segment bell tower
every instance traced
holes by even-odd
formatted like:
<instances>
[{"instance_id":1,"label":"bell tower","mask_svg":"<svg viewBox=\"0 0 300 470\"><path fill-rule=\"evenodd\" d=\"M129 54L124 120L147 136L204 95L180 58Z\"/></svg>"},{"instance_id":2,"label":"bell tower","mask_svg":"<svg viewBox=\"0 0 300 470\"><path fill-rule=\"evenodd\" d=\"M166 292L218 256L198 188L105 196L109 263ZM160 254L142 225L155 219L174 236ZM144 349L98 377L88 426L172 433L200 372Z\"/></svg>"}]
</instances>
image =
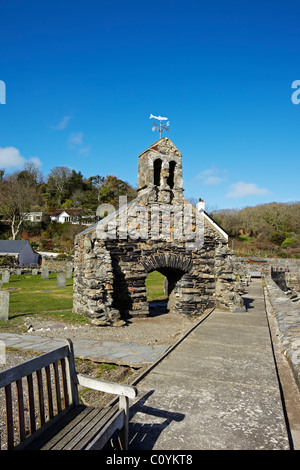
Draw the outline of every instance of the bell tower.
<instances>
[{"instance_id":1,"label":"bell tower","mask_svg":"<svg viewBox=\"0 0 300 470\"><path fill-rule=\"evenodd\" d=\"M138 178L138 191L153 190L154 202L170 203L175 202L182 198L183 192L182 167L182 155L169 138L162 138L139 155Z\"/></svg>"}]
</instances>

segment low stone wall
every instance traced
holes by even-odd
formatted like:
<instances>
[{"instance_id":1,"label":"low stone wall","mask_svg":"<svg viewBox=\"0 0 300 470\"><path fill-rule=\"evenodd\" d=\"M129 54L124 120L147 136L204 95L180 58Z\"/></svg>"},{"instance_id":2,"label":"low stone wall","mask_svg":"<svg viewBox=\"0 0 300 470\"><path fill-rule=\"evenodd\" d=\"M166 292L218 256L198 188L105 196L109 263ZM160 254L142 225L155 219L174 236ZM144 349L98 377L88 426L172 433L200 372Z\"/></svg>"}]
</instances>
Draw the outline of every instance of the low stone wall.
<instances>
[{"instance_id":1,"label":"low stone wall","mask_svg":"<svg viewBox=\"0 0 300 470\"><path fill-rule=\"evenodd\" d=\"M282 352L287 359L289 363L296 382L300 391L300 300L296 301L289 297L288 293L283 292L270 275L265 275L265 294L268 299L277 322L278 327L278 331Z\"/></svg>"},{"instance_id":2,"label":"low stone wall","mask_svg":"<svg viewBox=\"0 0 300 470\"><path fill-rule=\"evenodd\" d=\"M54 272L58 273L59 272L64 272L70 264L73 266L73 262L71 259L65 258L59 259L52 257L43 257L41 267L49 270L49 272Z\"/></svg>"},{"instance_id":3,"label":"low stone wall","mask_svg":"<svg viewBox=\"0 0 300 470\"><path fill-rule=\"evenodd\" d=\"M300 259L294 259L290 258L286 259L276 258L264 258L264 263L249 263L249 258L233 257L232 258L233 268L234 272L241 275L245 275L251 271L261 271L267 276L270 272L274 281L278 284L281 289L285 291L291 289L300 292Z\"/></svg>"}]
</instances>

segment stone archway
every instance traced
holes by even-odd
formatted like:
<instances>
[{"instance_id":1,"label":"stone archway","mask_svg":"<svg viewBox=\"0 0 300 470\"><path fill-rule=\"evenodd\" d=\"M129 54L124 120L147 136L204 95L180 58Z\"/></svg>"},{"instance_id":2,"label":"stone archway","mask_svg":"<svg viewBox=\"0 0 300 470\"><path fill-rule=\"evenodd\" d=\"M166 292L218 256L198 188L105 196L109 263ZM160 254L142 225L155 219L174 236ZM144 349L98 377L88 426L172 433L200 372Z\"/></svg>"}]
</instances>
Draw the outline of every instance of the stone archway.
<instances>
[{"instance_id":1,"label":"stone archway","mask_svg":"<svg viewBox=\"0 0 300 470\"><path fill-rule=\"evenodd\" d=\"M143 265L148 276L149 272L157 271L164 275L167 281L166 284L166 293L168 297L167 307L167 311L174 313L182 309L183 291L181 290L188 286L187 285L189 274L193 268L193 264L191 259L178 254L171 254L158 253L158 254L149 256L141 261L141 265Z\"/></svg>"}]
</instances>

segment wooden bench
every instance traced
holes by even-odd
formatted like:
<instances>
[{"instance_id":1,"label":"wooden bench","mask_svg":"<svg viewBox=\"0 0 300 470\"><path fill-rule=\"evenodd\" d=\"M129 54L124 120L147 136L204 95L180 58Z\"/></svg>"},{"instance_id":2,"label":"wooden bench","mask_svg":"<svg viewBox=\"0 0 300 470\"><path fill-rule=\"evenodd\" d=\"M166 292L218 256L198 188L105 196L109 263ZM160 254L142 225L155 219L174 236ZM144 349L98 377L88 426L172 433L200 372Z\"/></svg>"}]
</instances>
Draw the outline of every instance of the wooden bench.
<instances>
[{"instance_id":1,"label":"wooden bench","mask_svg":"<svg viewBox=\"0 0 300 470\"><path fill-rule=\"evenodd\" d=\"M102 449L116 431L118 431L120 445L123 450L128 449L129 403L129 398L134 398L137 394L136 387L95 379L76 372L72 341L67 340L66 345L0 373L0 389L3 388L6 405L6 444L1 448L20 450L93 450ZM119 400L112 400L108 406L101 408L86 406L79 403L78 385L96 390L119 396Z\"/></svg>"}]
</instances>

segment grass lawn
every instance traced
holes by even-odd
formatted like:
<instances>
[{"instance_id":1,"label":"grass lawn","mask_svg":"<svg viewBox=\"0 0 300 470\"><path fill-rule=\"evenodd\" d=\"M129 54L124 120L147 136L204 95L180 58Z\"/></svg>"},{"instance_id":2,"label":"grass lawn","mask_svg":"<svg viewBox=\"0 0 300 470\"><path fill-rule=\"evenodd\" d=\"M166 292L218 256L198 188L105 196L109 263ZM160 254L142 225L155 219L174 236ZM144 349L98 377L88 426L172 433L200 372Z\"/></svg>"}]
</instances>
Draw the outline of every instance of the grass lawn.
<instances>
[{"instance_id":1,"label":"grass lawn","mask_svg":"<svg viewBox=\"0 0 300 470\"><path fill-rule=\"evenodd\" d=\"M164 282L165 276L164 276L160 273L157 271L152 271L148 276L146 280L146 285L148 293L148 301L159 300L163 300L167 298L167 297L164 293Z\"/></svg>"},{"instance_id":2,"label":"grass lawn","mask_svg":"<svg viewBox=\"0 0 300 470\"><path fill-rule=\"evenodd\" d=\"M73 279L67 279L66 287L60 288L56 288L57 277L57 273L49 273L49 279L45 280L41 279L41 274L35 276L31 274L15 275L10 275L10 282L2 284L2 290L8 291L10 294L9 321L0 321L0 330L10 328L24 323L24 317L29 317L33 315L39 316L46 320L51 319L58 321L67 321L73 323L86 323L87 319L80 315L73 314L72 310L73 302Z\"/></svg>"}]
</instances>

